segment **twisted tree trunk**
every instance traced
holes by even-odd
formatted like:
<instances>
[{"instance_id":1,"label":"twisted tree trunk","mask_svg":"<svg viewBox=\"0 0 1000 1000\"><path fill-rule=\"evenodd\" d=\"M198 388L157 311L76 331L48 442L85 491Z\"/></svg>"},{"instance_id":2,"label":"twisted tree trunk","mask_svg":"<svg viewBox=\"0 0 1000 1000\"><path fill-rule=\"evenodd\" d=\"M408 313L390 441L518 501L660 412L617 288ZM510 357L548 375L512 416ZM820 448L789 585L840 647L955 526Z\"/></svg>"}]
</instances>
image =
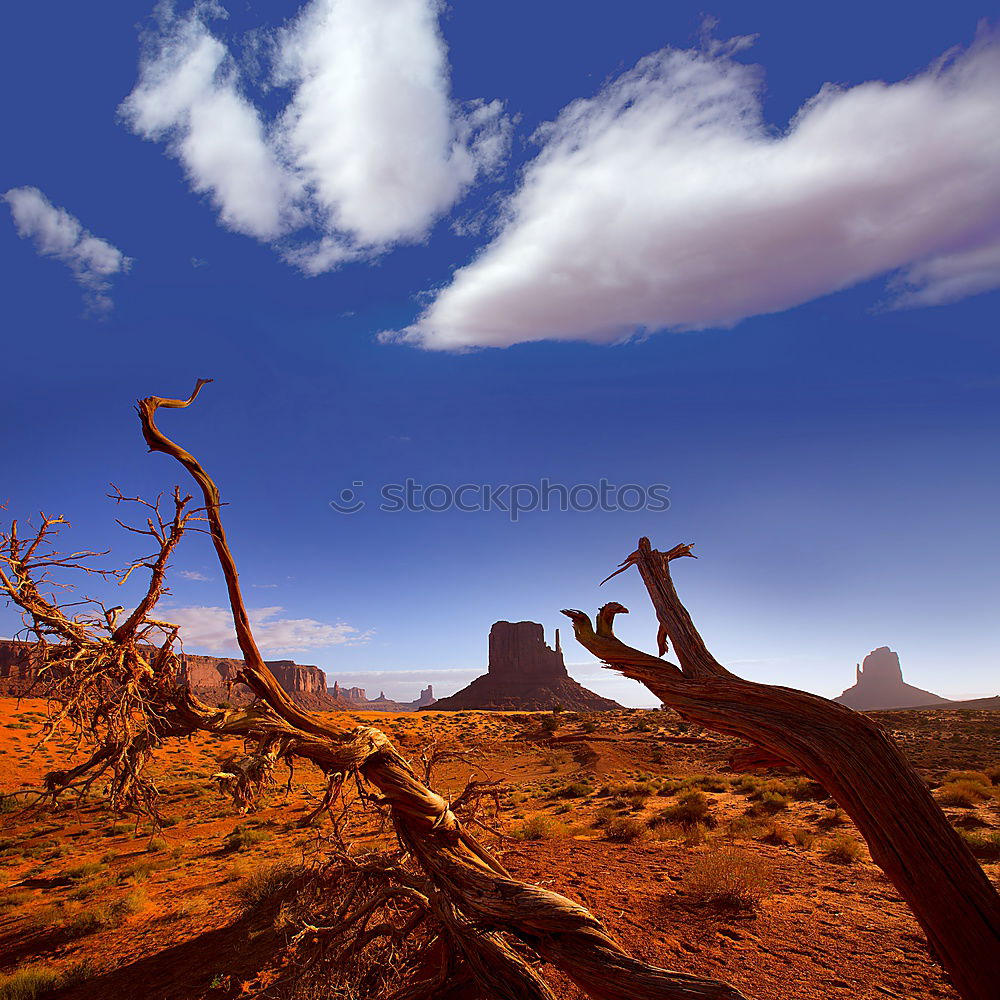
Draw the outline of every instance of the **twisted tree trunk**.
<instances>
[{"instance_id":1,"label":"twisted tree trunk","mask_svg":"<svg viewBox=\"0 0 1000 1000\"><path fill-rule=\"evenodd\" d=\"M709 729L746 739L752 746L741 757L741 765L792 765L820 783L849 814L868 843L873 859L886 872L924 929L933 952L965 1000L995 1000L1000 994L1000 897L961 838L954 831L925 784L887 733L873 720L836 703L802 691L752 682L732 674L711 655L674 588L668 563L691 554L691 545L680 545L665 553L653 549L645 537L613 576L634 565L639 571L660 622L659 653L666 652L666 639L673 643L680 666L627 646L613 635L613 617L628 610L615 602L600 608L595 627L585 613L573 610L562 612L572 619L577 640L607 665L644 684L665 704Z\"/></svg>"}]
</instances>

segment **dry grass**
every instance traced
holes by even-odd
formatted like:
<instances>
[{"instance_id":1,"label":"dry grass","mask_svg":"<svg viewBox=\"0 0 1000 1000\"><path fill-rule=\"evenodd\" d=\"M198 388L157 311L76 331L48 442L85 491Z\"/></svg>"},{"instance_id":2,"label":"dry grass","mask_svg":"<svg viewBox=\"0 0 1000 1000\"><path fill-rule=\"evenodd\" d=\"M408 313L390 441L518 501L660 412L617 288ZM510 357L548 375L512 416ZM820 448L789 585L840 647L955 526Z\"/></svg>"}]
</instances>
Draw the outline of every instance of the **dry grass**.
<instances>
[{"instance_id":1,"label":"dry grass","mask_svg":"<svg viewBox=\"0 0 1000 1000\"><path fill-rule=\"evenodd\" d=\"M0 977L0 1000L35 1000L51 993L60 985L60 976L53 970L39 965L16 970L12 975Z\"/></svg>"},{"instance_id":2,"label":"dry grass","mask_svg":"<svg viewBox=\"0 0 1000 1000\"><path fill-rule=\"evenodd\" d=\"M633 843L649 838L650 832L647 824L637 817L616 817L608 822L605 826L605 839L619 843Z\"/></svg>"},{"instance_id":3,"label":"dry grass","mask_svg":"<svg viewBox=\"0 0 1000 1000\"><path fill-rule=\"evenodd\" d=\"M824 843L823 854L827 859L841 864L852 864L861 859L863 852L859 843L847 834L841 833L830 838Z\"/></svg>"},{"instance_id":4,"label":"dry grass","mask_svg":"<svg viewBox=\"0 0 1000 1000\"><path fill-rule=\"evenodd\" d=\"M938 800L942 805L966 808L973 808L980 803L993 798L993 790L990 782L986 775L976 772L952 772L956 777L945 782L938 791Z\"/></svg>"},{"instance_id":5,"label":"dry grass","mask_svg":"<svg viewBox=\"0 0 1000 1000\"><path fill-rule=\"evenodd\" d=\"M773 894L772 880L768 869L758 858L733 848L723 847L704 855L693 864L684 879L684 886L687 893L694 898L709 904L729 909L746 910L757 910L766 898Z\"/></svg>"}]
</instances>

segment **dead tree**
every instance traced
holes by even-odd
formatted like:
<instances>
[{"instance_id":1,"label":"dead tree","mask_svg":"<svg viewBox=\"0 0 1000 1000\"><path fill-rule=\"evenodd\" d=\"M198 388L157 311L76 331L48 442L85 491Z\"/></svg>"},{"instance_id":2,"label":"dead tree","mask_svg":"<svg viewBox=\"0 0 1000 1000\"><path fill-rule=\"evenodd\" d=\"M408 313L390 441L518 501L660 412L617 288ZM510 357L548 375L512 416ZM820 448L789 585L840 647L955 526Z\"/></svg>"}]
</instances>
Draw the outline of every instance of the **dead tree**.
<instances>
[{"instance_id":1,"label":"dead tree","mask_svg":"<svg viewBox=\"0 0 1000 1000\"><path fill-rule=\"evenodd\" d=\"M690 545L678 545L666 553L654 550L644 537L612 577L634 565L638 569L659 620L658 657L627 646L613 635L614 616L628 610L616 602L602 606L594 624L584 612L567 609L578 641L607 665L642 683L664 703L703 727L746 740L749 745L738 761L741 766L793 766L821 784L849 814L868 843L873 858L898 889L926 933L932 951L964 1000L992 1000L1000 989L1000 897L962 839L954 831L925 784L887 733L873 720L836 703L802 691L748 681L731 673L712 656L677 594L671 578L670 561L692 555ZM663 660L668 641L672 643L679 665Z\"/></svg>"}]
</instances>

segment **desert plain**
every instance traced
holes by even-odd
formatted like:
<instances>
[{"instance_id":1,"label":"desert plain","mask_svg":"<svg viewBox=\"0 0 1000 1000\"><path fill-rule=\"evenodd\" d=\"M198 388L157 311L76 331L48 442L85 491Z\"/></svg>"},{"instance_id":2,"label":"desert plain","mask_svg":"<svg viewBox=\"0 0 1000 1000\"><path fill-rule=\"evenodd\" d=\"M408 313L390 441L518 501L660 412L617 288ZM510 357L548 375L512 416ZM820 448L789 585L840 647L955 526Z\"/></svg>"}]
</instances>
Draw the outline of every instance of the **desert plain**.
<instances>
[{"instance_id":1,"label":"desert plain","mask_svg":"<svg viewBox=\"0 0 1000 1000\"><path fill-rule=\"evenodd\" d=\"M443 758L432 774L433 787L454 800L470 779L499 783L479 815L478 831L514 875L558 891L590 908L634 955L662 967L725 980L753 998L956 998L912 915L866 849L853 824L817 784L789 772L734 773L727 762L737 742L686 723L671 711L624 710L592 713L329 713L338 726L379 725L419 771L429 752ZM321 868L335 846L335 824L352 857L389 847L393 836L377 803L358 801L362 786L345 783L344 800L303 828L299 824L319 806L326 783L321 773L300 767L290 777L282 764L259 803L242 815L213 778L243 743L203 733L163 745L155 756L162 829L109 811L97 787L83 800L63 799L55 812L42 801L25 808L11 793L39 785L45 773L65 765L75 750L66 737L39 746L44 700L1 698L0 703L0 974L0 996L15 998L21 981L42 996L214 1000L242 997L352 997L351 983L317 985L302 972L293 939L302 932L274 875L291 867ZM870 713L897 740L995 884L1000 884L1000 712L910 710ZM558 997L574 1000L582 994L556 970L544 970Z\"/></svg>"}]
</instances>

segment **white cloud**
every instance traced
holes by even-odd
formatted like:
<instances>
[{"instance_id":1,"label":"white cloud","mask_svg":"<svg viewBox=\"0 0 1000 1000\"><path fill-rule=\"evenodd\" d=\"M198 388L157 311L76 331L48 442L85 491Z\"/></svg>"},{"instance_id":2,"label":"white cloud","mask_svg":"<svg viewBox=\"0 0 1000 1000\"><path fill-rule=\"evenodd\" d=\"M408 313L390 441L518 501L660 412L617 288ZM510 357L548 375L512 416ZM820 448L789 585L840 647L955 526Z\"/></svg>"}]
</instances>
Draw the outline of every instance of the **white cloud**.
<instances>
[{"instance_id":1,"label":"white cloud","mask_svg":"<svg viewBox=\"0 0 1000 1000\"><path fill-rule=\"evenodd\" d=\"M168 142L171 153L183 162L193 189L210 194L226 227L271 242L287 237L278 247L286 259L310 274L320 273L353 259L375 255L400 242L418 242L482 172L492 170L507 152L510 128L498 102L475 101L461 107L451 100L446 48L437 26L438 0L313 0L273 40L276 82L293 90L285 111L269 124L251 101L232 55L207 24L226 14L217 3L200 3L184 16L167 6L157 8L158 33L148 38L137 85L120 107L124 120L144 138ZM255 66L268 51L259 31L249 38Z\"/></svg>"},{"instance_id":2,"label":"white cloud","mask_svg":"<svg viewBox=\"0 0 1000 1000\"><path fill-rule=\"evenodd\" d=\"M77 281L84 287L88 304L97 311L107 311L113 306L109 295L112 277L129 269L133 261L105 240L95 237L82 227L79 221L64 209L55 207L38 188L27 186L8 190L3 196L10 208L17 231L22 238L32 239L39 254L57 258L69 267Z\"/></svg>"},{"instance_id":3,"label":"white cloud","mask_svg":"<svg viewBox=\"0 0 1000 1000\"><path fill-rule=\"evenodd\" d=\"M332 625L306 618L296 619L276 617L285 609L277 606L249 610L249 617L255 638L265 657L274 657L332 645L357 645L368 641L372 633L361 631L344 623ZM204 649L214 653L232 653L238 650L230 609L221 607L195 606L163 610L164 617L171 622L179 625L181 639L189 649Z\"/></svg>"},{"instance_id":4,"label":"white cloud","mask_svg":"<svg viewBox=\"0 0 1000 1000\"><path fill-rule=\"evenodd\" d=\"M893 286L899 293L895 304L900 307L942 305L973 295L1000 288L1000 238L969 250L934 256L910 267Z\"/></svg>"},{"instance_id":5,"label":"white cloud","mask_svg":"<svg viewBox=\"0 0 1000 1000\"><path fill-rule=\"evenodd\" d=\"M224 14L215 4L200 4L186 16L178 17L168 6L158 9L160 34L148 37L136 86L120 107L122 116L136 133L150 140L167 141L172 154L183 162L193 189L210 195L226 227L265 240L277 238L294 225L296 181L271 149L259 112L240 91L237 68L225 46L211 34L203 19Z\"/></svg>"},{"instance_id":6,"label":"white cloud","mask_svg":"<svg viewBox=\"0 0 1000 1000\"><path fill-rule=\"evenodd\" d=\"M775 134L762 119L760 71L733 60L735 46L710 45L705 52L664 50L647 57L592 98L573 103L537 135L543 146L504 209L499 234L472 263L457 271L410 329L383 337L400 338L434 350L503 345L546 339L612 342L646 331L730 326L745 317L779 311L876 276L907 267L902 304L929 304L996 287L1000 202L1000 52L995 35L984 33L970 50L941 60L918 76L898 83L869 82L845 90L829 85L803 106L785 134Z\"/></svg>"},{"instance_id":7,"label":"white cloud","mask_svg":"<svg viewBox=\"0 0 1000 1000\"><path fill-rule=\"evenodd\" d=\"M178 573L182 578L193 581L207 582L213 579L197 571L182 570Z\"/></svg>"}]
</instances>

